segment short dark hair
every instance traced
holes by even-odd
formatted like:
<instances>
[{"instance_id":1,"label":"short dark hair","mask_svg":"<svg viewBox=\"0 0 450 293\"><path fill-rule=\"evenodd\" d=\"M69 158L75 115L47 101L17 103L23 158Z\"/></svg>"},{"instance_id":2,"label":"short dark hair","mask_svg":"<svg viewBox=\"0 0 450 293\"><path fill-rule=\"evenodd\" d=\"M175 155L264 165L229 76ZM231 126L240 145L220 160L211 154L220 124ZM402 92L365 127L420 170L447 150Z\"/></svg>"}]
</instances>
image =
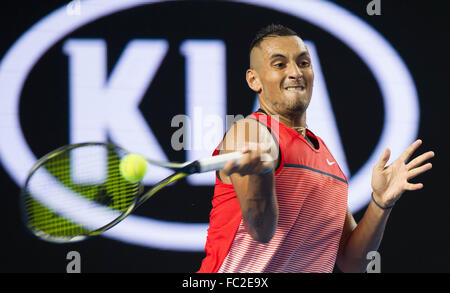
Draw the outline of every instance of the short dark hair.
<instances>
[{"instance_id":1,"label":"short dark hair","mask_svg":"<svg viewBox=\"0 0 450 293\"><path fill-rule=\"evenodd\" d=\"M279 36L299 36L295 31L283 25L279 24L271 24L259 30L256 34L253 40L251 41L249 53L250 54L253 48L259 45L264 39L268 37Z\"/></svg>"}]
</instances>

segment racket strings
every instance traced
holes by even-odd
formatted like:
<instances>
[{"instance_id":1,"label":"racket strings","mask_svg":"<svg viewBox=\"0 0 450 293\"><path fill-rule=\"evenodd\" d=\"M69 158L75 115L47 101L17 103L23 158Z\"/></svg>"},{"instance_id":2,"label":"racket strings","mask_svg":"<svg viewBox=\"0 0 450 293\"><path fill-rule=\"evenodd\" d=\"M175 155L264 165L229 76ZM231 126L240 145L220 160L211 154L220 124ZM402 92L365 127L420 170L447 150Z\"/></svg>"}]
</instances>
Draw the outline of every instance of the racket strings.
<instances>
[{"instance_id":1,"label":"racket strings","mask_svg":"<svg viewBox=\"0 0 450 293\"><path fill-rule=\"evenodd\" d=\"M30 229L41 237L54 238L70 238L80 235L86 235L108 224L130 208L136 200L136 195L140 190L140 183L129 183L120 175L119 166L122 155L118 149L108 148L104 145L95 145L63 150L44 161L28 180L27 185L24 189L25 213Z\"/></svg>"}]
</instances>

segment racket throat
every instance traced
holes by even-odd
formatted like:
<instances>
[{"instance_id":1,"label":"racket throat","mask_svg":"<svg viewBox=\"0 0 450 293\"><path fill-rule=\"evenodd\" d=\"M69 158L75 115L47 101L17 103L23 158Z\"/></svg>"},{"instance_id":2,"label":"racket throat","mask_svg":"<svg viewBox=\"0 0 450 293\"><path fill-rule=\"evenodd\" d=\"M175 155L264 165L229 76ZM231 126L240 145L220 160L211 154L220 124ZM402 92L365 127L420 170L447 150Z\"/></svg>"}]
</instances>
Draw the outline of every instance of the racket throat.
<instances>
[{"instance_id":1,"label":"racket throat","mask_svg":"<svg viewBox=\"0 0 450 293\"><path fill-rule=\"evenodd\" d=\"M190 163L178 170L179 173L184 173L189 175L191 174L200 173L201 171L201 166L199 162L197 161L195 161Z\"/></svg>"}]
</instances>

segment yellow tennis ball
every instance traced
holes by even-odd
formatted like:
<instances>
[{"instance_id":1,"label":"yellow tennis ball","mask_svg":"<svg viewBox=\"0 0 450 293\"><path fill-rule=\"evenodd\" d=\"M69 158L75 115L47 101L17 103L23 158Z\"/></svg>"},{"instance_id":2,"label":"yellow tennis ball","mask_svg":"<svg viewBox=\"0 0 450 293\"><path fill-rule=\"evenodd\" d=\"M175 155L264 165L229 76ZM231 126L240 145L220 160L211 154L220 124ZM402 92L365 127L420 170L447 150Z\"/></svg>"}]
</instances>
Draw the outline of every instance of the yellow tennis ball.
<instances>
[{"instance_id":1,"label":"yellow tennis ball","mask_svg":"<svg viewBox=\"0 0 450 293\"><path fill-rule=\"evenodd\" d=\"M142 180L146 172L147 162L145 158L137 154L128 154L122 159L121 159L119 167L121 175L128 181L132 183L136 183Z\"/></svg>"}]
</instances>

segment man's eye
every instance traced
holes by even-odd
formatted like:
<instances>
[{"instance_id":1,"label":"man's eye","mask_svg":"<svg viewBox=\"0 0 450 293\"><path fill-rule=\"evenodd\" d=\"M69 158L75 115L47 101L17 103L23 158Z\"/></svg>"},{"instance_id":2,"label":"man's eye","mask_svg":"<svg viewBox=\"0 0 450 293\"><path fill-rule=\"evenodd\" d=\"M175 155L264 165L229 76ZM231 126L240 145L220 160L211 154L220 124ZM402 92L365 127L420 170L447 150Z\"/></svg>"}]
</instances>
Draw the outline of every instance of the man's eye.
<instances>
[{"instance_id":1,"label":"man's eye","mask_svg":"<svg viewBox=\"0 0 450 293\"><path fill-rule=\"evenodd\" d=\"M309 66L309 62L305 61L303 61L302 63L301 61L301 66L304 67L305 67Z\"/></svg>"},{"instance_id":2,"label":"man's eye","mask_svg":"<svg viewBox=\"0 0 450 293\"><path fill-rule=\"evenodd\" d=\"M275 63L274 66L278 68L282 68L283 67L283 63Z\"/></svg>"}]
</instances>

